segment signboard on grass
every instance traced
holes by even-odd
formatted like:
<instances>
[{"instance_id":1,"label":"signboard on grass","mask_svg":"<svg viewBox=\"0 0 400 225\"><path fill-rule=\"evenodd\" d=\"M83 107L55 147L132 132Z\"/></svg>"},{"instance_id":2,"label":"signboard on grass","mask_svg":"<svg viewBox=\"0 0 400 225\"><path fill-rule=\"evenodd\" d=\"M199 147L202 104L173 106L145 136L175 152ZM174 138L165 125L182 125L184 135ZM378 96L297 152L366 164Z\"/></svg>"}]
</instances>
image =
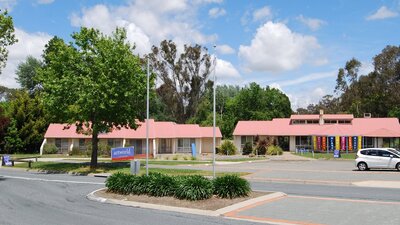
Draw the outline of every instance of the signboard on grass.
<instances>
[{"instance_id":1,"label":"signboard on grass","mask_svg":"<svg viewBox=\"0 0 400 225\"><path fill-rule=\"evenodd\" d=\"M120 148L112 148L111 151L111 157L112 161L114 161L129 160L134 159L134 147L122 147Z\"/></svg>"},{"instance_id":2,"label":"signboard on grass","mask_svg":"<svg viewBox=\"0 0 400 225\"><path fill-rule=\"evenodd\" d=\"M12 166L12 164L11 159L9 155L3 155L3 159L5 167L6 166Z\"/></svg>"},{"instance_id":3,"label":"signboard on grass","mask_svg":"<svg viewBox=\"0 0 400 225\"><path fill-rule=\"evenodd\" d=\"M334 158L340 158L341 157L340 150L336 149L334 151Z\"/></svg>"}]
</instances>

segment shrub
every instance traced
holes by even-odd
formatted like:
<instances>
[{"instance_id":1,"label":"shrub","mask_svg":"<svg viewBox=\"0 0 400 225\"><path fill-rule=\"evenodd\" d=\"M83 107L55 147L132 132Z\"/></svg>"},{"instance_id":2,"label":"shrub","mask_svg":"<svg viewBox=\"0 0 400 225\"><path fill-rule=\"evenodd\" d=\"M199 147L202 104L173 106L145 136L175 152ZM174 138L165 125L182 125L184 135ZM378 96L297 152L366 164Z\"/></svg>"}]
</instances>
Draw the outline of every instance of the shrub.
<instances>
[{"instance_id":1,"label":"shrub","mask_svg":"<svg viewBox=\"0 0 400 225\"><path fill-rule=\"evenodd\" d=\"M213 182L214 186L214 194L215 194L221 198L232 198L248 196L251 190L250 185L248 181L242 178L237 175L226 175L221 177L217 177Z\"/></svg>"},{"instance_id":2,"label":"shrub","mask_svg":"<svg viewBox=\"0 0 400 225\"><path fill-rule=\"evenodd\" d=\"M56 154L58 151L57 147L55 146L57 145L51 144L45 144L43 148L43 154Z\"/></svg>"},{"instance_id":3,"label":"shrub","mask_svg":"<svg viewBox=\"0 0 400 225\"><path fill-rule=\"evenodd\" d=\"M133 175L128 174L120 172L113 174L107 178L105 186L108 188L108 191L121 194L129 194L130 192L127 188L128 184L133 181L134 177Z\"/></svg>"},{"instance_id":4,"label":"shrub","mask_svg":"<svg viewBox=\"0 0 400 225\"><path fill-rule=\"evenodd\" d=\"M191 161L196 160L196 156L191 156L191 158L189 159L193 160Z\"/></svg>"},{"instance_id":5,"label":"shrub","mask_svg":"<svg viewBox=\"0 0 400 225\"><path fill-rule=\"evenodd\" d=\"M246 142L243 148L242 154L244 155L248 155L252 153L253 151L252 143L250 142Z\"/></svg>"},{"instance_id":6,"label":"shrub","mask_svg":"<svg viewBox=\"0 0 400 225\"><path fill-rule=\"evenodd\" d=\"M283 151L281 147L272 145L268 147L267 152L268 155L282 155L283 153Z\"/></svg>"},{"instance_id":7,"label":"shrub","mask_svg":"<svg viewBox=\"0 0 400 225\"><path fill-rule=\"evenodd\" d=\"M268 147L270 146L268 145L270 145L268 140L266 139L265 139L258 141L258 142L254 150L256 155L265 155Z\"/></svg>"},{"instance_id":8,"label":"shrub","mask_svg":"<svg viewBox=\"0 0 400 225\"><path fill-rule=\"evenodd\" d=\"M236 153L237 149L235 145L233 144L234 143L228 140L224 140L226 141L223 141L221 145L219 146L218 151L219 154L228 155L234 155Z\"/></svg>"},{"instance_id":9,"label":"shrub","mask_svg":"<svg viewBox=\"0 0 400 225\"><path fill-rule=\"evenodd\" d=\"M178 160L179 155L178 157L178 155L175 155L171 158L174 160Z\"/></svg>"},{"instance_id":10,"label":"shrub","mask_svg":"<svg viewBox=\"0 0 400 225\"><path fill-rule=\"evenodd\" d=\"M179 178L177 187L174 196L179 199L184 199L193 201L198 200L208 199L212 197L213 193L213 185L212 181L202 176L198 175L191 175L193 176L188 176Z\"/></svg>"},{"instance_id":11,"label":"shrub","mask_svg":"<svg viewBox=\"0 0 400 225\"><path fill-rule=\"evenodd\" d=\"M174 177L159 173L151 173L150 175L149 173L150 180L147 187L148 189L148 194L151 196L159 197L168 196L173 196L177 185L177 181Z\"/></svg>"},{"instance_id":12,"label":"shrub","mask_svg":"<svg viewBox=\"0 0 400 225\"><path fill-rule=\"evenodd\" d=\"M137 176L137 180L136 178L134 185L130 188L131 194L141 195L142 194L148 194L149 192L149 185L151 181L152 178L150 173L149 176L147 176L144 174L145 175Z\"/></svg>"},{"instance_id":13,"label":"shrub","mask_svg":"<svg viewBox=\"0 0 400 225\"><path fill-rule=\"evenodd\" d=\"M111 157L111 146L107 145L109 144L99 143L98 148L98 155L103 156Z\"/></svg>"},{"instance_id":14,"label":"shrub","mask_svg":"<svg viewBox=\"0 0 400 225\"><path fill-rule=\"evenodd\" d=\"M82 153L78 147L73 147L71 152L68 154L72 156L77 155L81 155Z\"/></svg>"}]
</instances>

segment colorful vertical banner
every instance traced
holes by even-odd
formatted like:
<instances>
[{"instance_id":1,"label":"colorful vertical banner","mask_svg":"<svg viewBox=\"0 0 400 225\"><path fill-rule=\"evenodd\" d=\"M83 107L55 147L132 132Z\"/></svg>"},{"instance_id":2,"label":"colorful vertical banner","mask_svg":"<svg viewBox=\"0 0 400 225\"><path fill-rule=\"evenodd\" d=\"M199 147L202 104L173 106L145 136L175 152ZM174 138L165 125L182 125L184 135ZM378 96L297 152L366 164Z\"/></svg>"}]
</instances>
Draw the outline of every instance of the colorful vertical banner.
<instances>
[{"instance_id":1,"label":"colorful vertical banner","mask_svg":"<svg viewBox=\"0 0 400 225\"><path fill-rule=\"evenodd\" d=\"M331 136L329 138L329 150L333 151L334 150L335 142L335 137Z\"/></svg>"},{"instance_id":2,"label":"colorful vertical banner","mask_svg":"<svg viewBox=\"0 0 400 225\"><path fill-rule=\"evenodd\" d=\"M321 148L321 138L319 135L317 138L317 149L320 150Z\"/></svg>"},{"instance_id":3,"label":"colorful vertical banner","mask_svg":"<svg viewBox=\"0 0 400 225\"><path fill-rule=\"evenodd\" d=\"M358 150L358 146L361 146L359 145L358 144L358 140L357 136L354 136L353 139L353 150Z\"/></svg>"},{"instance_id":4,"label":"colorful vertical banner","mask_svg":"<svg viewBox=\"0 0 400 225\"><path fill-rule=\"evenodd\" d=\"M358 136L358 149L362 149L363 145L362 147L362 137L360 136Z\"/></svg>"},{"instance_id":5,"label":"colorful vertical banner","mask_svg":"<svg viewBox=\"0 0 400 225\"><path fill-rule=\"evenodd\" d=\"M340 148L340 136L336 136L335 139L335 149L339 150Z\"/></svg>"},{"instance_id":6,"label":"colorful vertical banner","mask_svg":"<svg viewBox=\"0 0 400 225\"><path fill-rule=\"evenodd\" d=\"M352 142L353 144L352 139L353 141L352 137L348 137L348 150L351 151L353 150L353 145Z\"/></svg>"},{"instance_id":7,"label":"colorful vertical banner","mask_svg":"<svg viewBox=\"0 0 400 225\"><path fill-rule=\"evenodd\" d=\"M340 150L346 150L346 138L342 136L341 139L341 143Z\"/></svg>"},{"instance_id":8,"label":"colorful vertical banner","mask_svg":"<svg viewBox=\"0 0 400 225\"><path fill-rule=\"evenodd\" d=\"M325 136L323 137L322 138L322 150L325 151L326 151L327 144L327 140Z\"/></svg>"},{"instance_id":9,"label":"colorful vertical banner","mask_svg":"<svg viewBox=\"0 0 400 225\"><path fill-rule=\"evenodd\" d=\"M316 136L311 137L313 138L313 149L316 150L317 150L317 140Z\"/></svg>"}]
</instances>

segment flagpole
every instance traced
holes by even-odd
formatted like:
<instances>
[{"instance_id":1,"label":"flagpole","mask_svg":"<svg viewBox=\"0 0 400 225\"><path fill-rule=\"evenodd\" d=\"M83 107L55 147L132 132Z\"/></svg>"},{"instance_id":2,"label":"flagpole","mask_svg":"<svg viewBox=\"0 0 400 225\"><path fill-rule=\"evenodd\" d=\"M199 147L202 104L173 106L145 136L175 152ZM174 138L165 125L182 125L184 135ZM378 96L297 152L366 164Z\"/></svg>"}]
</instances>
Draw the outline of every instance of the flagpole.
<instances>
[{"instance_id":1,"label":"flagpole","mask_svg":"<svg viewBox=\"0 0 400 225\"><path fill-rule=\"evenodd\" d=\"M216 53L215 48L216 50L216 45L214 45L214 62L213 81L213 178L216 178L215 164L216 146L216 102L216 70L217 60Z\"/></svg>"},{"instance_id":2,"label":"flagpole","mask_svg":"<svg viewBox=\"0 0 400 225\"><path fill-rule=\"evenodd\" d=\"M147 89L146 106L146 176L148 176L148 170L149 152L149 76L149 58L147 58Z\"/></svg>"}]
</instances>

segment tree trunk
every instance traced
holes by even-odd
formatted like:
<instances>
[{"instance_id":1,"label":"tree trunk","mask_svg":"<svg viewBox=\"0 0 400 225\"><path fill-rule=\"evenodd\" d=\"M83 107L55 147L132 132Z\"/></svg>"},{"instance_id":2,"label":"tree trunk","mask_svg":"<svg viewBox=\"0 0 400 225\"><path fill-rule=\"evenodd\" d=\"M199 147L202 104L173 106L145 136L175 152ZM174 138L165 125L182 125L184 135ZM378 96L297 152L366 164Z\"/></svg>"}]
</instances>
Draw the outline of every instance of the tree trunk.
<instances>
[{"instance_id":1,"label":"tree trunk","mask_svg":"<svg viewBox=\"0 0 400 225\"><path fill-rule=\"evenodd\" d=\"M94 126L92 136L92 148L91 159L90 168L92 169L96 169L97 167L97 162L98 144L98 132L96 128Z\"/></svg>"}]
</instances>

